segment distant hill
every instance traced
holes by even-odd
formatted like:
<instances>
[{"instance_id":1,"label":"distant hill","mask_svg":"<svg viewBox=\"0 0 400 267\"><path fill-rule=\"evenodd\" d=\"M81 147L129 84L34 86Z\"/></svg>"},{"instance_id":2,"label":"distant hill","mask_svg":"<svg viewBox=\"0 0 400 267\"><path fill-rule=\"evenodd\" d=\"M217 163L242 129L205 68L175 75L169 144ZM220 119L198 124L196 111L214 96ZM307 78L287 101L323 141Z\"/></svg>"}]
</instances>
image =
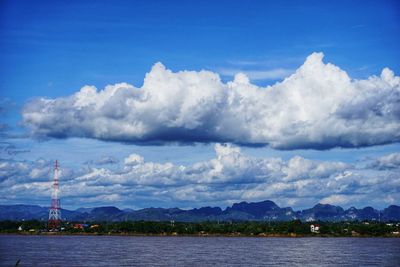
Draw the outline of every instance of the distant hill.
<instances>
[{"instance_id":1,"label":"distant hill","mask_svg":"<svg viewBox=\"0 0 400 267\"><path fill-rule=\"evenodd\" d=\"M159 221L167 221L172 220L186 222L215 221L287 221L297 219L304 221L362 221L367 220L396 221L400 221L400 206L392 205L380 211L370 207L359 209L352 207L346 210L341 207L327 204L318 204L311 208L299 211L295 211L289 207L281 208L272 201L267 200L260 202L254 202L250 203L246 202L235 203L224 210L218 207L205 207L187 210L176 208L148 208L137 210L127 209L121 210L113 206L90 208L80 208L76 210L67 210L63 209L61 211L63 219L71 221L115 221L136 220ZM47 220L48 216L48 208L35 205L0 205L0 220L28 220L32 219L43 220Z\"/></svg>"}]
</instances>

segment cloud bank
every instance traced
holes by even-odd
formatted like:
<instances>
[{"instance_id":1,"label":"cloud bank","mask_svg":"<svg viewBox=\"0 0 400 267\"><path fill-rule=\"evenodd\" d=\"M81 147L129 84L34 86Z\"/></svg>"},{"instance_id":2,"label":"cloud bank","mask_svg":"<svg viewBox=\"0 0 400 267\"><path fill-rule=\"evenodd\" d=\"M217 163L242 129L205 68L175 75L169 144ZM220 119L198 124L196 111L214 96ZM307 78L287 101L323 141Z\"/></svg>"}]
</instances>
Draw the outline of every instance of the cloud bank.
<instances>
[{"instance_id":1,"label":"cloud bank","mask_svg":"<svg viewBox=\"0 0 400 267\"><path fill-rule=\"evenodd\" d=\"M355 80L350 78L345 71L329 63L323 63L323 53L314 53L309 56L301 67L281 82L264 88L252 84L247 76L241 73L237 74L232 82L223 83L218 74L208 71L187 71L173 72L167 69L160 63L155 64L145 78L141 89L125 83L106 86L102 91L92 86L85 86L78 92L70 96L53 99L40 98L27 103L22 111L23 123L31 132L33 136L40 138L54 138L83 137L111 141L144 143L193 142L230 142L243 145L268 145L277 149L293 149L302 148L325 149L336 147L359 147L400 142L400 78L386 67L379 76L372 76L365 80Z\"/></svg>"},{"instance_id":2,"label":"cloud bank","mask_svg":"<svg viewBox=\"0 0 400 267\"><path fill-rule=\"evenodd\" d=\"M119 161L118 166L109 167L85 165L77 169L69 169L63 165L60 179L62 202L68 206L83 205L89 206L102 205L114 205L122 207L140 207L159 206L170 207L174 205L181 207L196 207L210 205L226 206L239 201L257 201L269 199L275 201L281 206L306 207L319 202L347 206L354 205L360 207L368 205L380 207L390 204L400 204L400 166L398 162L399 152L378 158L354 164L331 161L318 161L296 156L286 161L280 158L268 157L264 158L250 157L241 152L238 146L215 144L215 158L186 166L173 164L169 162L162 163L148 162L140 155L133 154ZM8 204L13 203L27 203L48 204L50 197L52 162L41 159L33 162L20 162L0 159L0 202Z\"/></svg>"}]
</instances>

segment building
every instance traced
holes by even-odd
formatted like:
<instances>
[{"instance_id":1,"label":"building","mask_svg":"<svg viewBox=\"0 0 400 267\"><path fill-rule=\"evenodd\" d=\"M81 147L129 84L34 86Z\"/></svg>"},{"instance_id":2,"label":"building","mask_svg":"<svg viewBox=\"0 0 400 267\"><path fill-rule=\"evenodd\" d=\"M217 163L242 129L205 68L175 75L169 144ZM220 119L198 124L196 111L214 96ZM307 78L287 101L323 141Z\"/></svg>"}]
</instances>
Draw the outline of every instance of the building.
<instances>
[{"instance_id":1,"label":"building","mask_svg":"<svg viewBox=\"0 0 400 267\"><path fill-rule=\"evenodd\" d=\"M75 229L84 229L88 227L88 224L83 224L77 223L79 224L74 224L73 227Z\"/></svg>"},{"instance_id":2,"label":"building","mask_svg":"<svg viewBox=\"0 0 400 267\"><path fill-rule=\"evenodd\" d=\"M320 229L320 225L316 224L314 224L316 225L312 224L311 223L310 228L311 233L319 233Z\"/></svg>"}]
</instances>

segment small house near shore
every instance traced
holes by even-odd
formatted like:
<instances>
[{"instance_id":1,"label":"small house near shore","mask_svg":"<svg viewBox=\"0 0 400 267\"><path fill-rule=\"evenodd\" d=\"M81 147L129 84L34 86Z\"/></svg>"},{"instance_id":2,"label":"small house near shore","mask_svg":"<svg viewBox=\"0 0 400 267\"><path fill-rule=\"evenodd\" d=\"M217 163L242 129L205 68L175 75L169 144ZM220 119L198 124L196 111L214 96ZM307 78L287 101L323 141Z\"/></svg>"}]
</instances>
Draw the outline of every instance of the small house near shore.
<instances>
[{"instance_id":1,"label":"small house near shore","mask_svg":"<svg viewBox=\"0 0 400 267\"><path fill-rule=\"evenodd\" d=\"M310 228L311 233L319 233L320 231L320 225L316 224L312 224L311 223Z\"/></svg>"}]
</instances>

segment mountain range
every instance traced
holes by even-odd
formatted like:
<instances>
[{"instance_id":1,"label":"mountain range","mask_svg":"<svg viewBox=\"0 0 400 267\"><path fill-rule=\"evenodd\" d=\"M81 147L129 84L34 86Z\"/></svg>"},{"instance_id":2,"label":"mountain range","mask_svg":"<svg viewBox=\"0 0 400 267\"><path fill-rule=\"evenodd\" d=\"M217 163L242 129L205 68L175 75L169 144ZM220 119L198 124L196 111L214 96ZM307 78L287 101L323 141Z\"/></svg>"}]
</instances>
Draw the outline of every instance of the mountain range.
<instances>
[{"instance_id":1,"label":"mountain range","mask_svg":"<svg viewBox=\"0 0 400 267\"><path fill-rule=\"evenodd\" d=\"M352 207L346 210L341 207L327 204L318 204L311 208L298 211L294 211L291 207L287 207L281 208L272 201L268 200L260 202L244 202L236 203L224 210L218 207L205 207L186 210L175 208L147 208L138 210L126 209L122 210L112 206L89 208L81 208L74 210L61 209L62 219L70 221L117 221L134 220L157 221L168 221L172 220L186 222L215 221L286 221L298 219L305 221L362 221L366 220L395 221L400 221L400 206L392 205L382 210L378 210L371 207L367 207L360 209ZM47 220L49 208L36 205L0 205L0 220L28 220L32 219L43 220Z\"/></svg>"}]
</instances>

